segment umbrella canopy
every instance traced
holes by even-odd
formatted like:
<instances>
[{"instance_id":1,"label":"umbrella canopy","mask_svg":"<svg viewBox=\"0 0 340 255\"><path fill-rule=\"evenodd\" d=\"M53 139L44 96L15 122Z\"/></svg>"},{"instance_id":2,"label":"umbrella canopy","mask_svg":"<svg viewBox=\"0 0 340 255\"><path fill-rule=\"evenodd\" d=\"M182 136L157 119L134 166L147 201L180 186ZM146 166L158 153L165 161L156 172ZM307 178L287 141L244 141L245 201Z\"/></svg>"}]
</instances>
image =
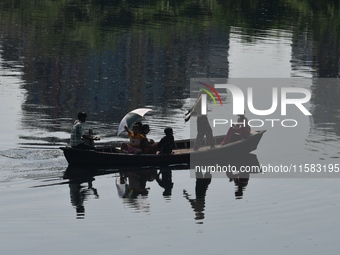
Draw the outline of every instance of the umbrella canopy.
<instances>
[{"instance_id":1,"label":"umbrella canopy","mask_svg":"<svg viewBox=\"0 0 340 255\"><path fill-rule=\"evenodd\" d=\"M138 108L126 114L122 120L121 121L118 128L117 135L120 135L124 130L124 126L130 127L128 126L130 126L145 115L148 112L152 110L153 109L145 108Z\"/></svg>"}]
</instances>

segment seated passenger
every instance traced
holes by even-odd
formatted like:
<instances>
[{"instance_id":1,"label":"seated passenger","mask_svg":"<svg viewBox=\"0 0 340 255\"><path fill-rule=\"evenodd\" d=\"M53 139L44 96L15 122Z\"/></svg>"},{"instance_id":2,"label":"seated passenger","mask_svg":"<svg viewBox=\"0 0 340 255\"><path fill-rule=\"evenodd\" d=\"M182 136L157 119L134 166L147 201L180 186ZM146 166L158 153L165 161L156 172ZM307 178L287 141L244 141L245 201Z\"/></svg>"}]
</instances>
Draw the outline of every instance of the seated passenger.
<instances>
[{"instance_id":1,"label":"seated passenger","mask_svg":"<svg viewBox=\"0 0 340 255\"><path fill-rule=\"evenodd\" d=\"M147 135L150 131L150 129L149 125L145 124L143 126L142 124L141 131L140 133L145 137L149 144L153 144L155 143L153 139L149 139L148 140Z\"/></svg>"},{"instance_id":2,"label":"seated passenger","mask_svg":"<svg viewBox=\"0 0 340 255\"><path fill-rule=\"evenodd\" d=\"M155 154L157 150L156 145L153 139L149 139L147 138L147 134L148 134L150 130L149 125L145 124L143 125L142 126L141 133L144 137L145 139L142 140L140 146L143 152L143 153L150 154Z\"/></svg>"},{"instance_id":3,"label":"seated passenger","mask_svg":"<svg viewBox=\"0 0 340 255\"><path fill-rule=\"evenodd\" d=\"M175 144L174 139L173 132L172 128L168 127L167 126L164 130L165 135L160 141L157 145L157 149L160 153L161 154L171 154L173 149L175 148Z\"/></svg>"},{"instance_id":4,"label":"seated passenger","mask_svg":"<svg viewBox=\"0 0 340 255\"><path fill-rule=\"evenodd\" d=\"M240 135L241 139L243 139L249 136L251 131L251 129L248 123L248 119L243 115L240 114L238 120L237 119L238 124L237 125L233 125L233 127L230 127L221 144L221 145L228 144L232 136L236 133L237 133ZM244 122L244 126L243 124Z\"/></svg>"},{"instance_id":5,"label":"seated passenger","mask_svg":"<svg viewBox=\"0 0 340 255\"><path fill-rule=\"evenodd\" d=\"M140 154L142 151L140 147L140 144L143 139L145 139L143 135L141 134L140 133L140 129L138 125L133 125L132 131L128 129L127 125L123 128L127 131L130 138L130 140L129 144L123 143L121 147L121 149L126 151L130 153Z\"/></svg>"}]
</instances>

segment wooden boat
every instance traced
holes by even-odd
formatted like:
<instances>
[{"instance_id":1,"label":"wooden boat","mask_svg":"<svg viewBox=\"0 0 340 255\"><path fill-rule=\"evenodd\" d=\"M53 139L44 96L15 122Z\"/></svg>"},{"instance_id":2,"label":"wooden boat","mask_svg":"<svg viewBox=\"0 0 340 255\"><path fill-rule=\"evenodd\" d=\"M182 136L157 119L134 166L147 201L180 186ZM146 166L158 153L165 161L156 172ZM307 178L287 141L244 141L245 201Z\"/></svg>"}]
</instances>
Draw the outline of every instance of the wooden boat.
<instances>
[{"instance_id":1,"label":"wooden boat","mask_svg":"<svg viewBox=\"0 0 340 255\"><path fill-rule=\"evenodd\" d=\"M155 154L131 154L123 152L120 149L117 145L107 146L100 146L96 147L92 150L77 149L69 147L61 147L64 153L66 159L71 166L104 166L108 167L125 166L156 166L182 164L190 164L190 162L208 159L213 160L214 158L229 157L242 154L247 154L256 149L260 141L265 130L252 132L250 136L245 139L241 139L236 135L232 138L231 142L223 146L219 145L225 136L218 136L214 137L216 147L214 148L204 145L197 151L192 150L194 141L189 139L176 141L176 147L173 152L174 153L169 155Z\"/></svg>"}]
</instances>

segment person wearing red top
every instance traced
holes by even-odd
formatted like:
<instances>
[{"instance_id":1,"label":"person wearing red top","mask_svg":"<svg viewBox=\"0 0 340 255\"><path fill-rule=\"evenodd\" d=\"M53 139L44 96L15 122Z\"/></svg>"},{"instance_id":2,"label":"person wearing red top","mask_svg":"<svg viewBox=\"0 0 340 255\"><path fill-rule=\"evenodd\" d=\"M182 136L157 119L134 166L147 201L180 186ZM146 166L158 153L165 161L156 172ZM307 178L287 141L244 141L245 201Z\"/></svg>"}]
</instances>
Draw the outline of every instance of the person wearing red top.
<instances>
[{"instance_id":1,"label":"person wearing red top","mask_svg":"<svg viewBox=\"0 0 340 255\"><path fill-rule=\"evenodd\" d=\"M237 122L239 122L231 127L230 127L221 144L221 145L228 144L232 136L236 133L237 133L240 135L241 139L243 139L249 136L250 134L251 129L248 123L248 119L243 115L240 114L238 119Z\"/></svg>"}]
</instances>

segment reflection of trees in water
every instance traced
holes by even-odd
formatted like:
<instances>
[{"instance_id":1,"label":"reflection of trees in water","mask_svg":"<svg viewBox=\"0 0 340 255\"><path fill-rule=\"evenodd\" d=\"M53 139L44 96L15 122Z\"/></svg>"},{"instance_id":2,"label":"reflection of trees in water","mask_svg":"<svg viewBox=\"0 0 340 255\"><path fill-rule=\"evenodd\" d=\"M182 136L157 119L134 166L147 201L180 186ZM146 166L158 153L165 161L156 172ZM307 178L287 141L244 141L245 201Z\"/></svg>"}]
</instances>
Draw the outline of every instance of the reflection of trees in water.
<instances>
[{"instance_id":1,"label":"reflection of trees in water","mask_svg":"<svg viewBox=\"0 0 340 255\"><path fill-rule=\"evenodd\" d=\"M181 109L183 105L182 99L190 77L206 71L206 63L209 58L210 38L220 38L218 30L204 30L195 32L192 25L184 25L174 19L173 23L178 23L182 27L166 26L161 29L157 28L145 29L149 26L136 26L141 15L135 16L134 8L141 12L151 12L151 14L159 14L157 5L149 9L140 6L118 1L114 4L107 2L89 4L55 5L52 1L49 6L41 5L40 12L49 12L49 8L60 14L51 17L38 25L31 20L35 14L30 13L38 4L32 5L19 1L17 6L20 11L24 10L25 15L14 15L15 24L8 21L6 29L25 31L20 34L8 35L12 42L8 48L8 59L19 60L23 68L24 87L28 92L24 109L27 113L36 112L57 118L64 117L72 118L79 108L94 114L94 121L101 120L99 115L105 114L116 119L127 111L142 105L163 106L165 110L169 108L176 109ZM227 67L227 57L219 59L223 66ZM125 29L124 33L115 30L121 26L123 21ZM10 13L13 7L5 5L5 9ZM125 10L123 19L119 10ZM26 23L21 20L25 18L30 20ZM220 64L215 71L221 70ZM75 38L73 34L82 34ZM13 49L22 49L19 53ZM212 65L209 72L214 72ZM45 106L41 108L35 107L36 105ZM197 26L203 25L201 20ZM156 19L149 22L158 22ZM130 26L134 26L130 32ZM39 29L47 32L42 33Z\"/></svg>"},{"instance_id":2,"label":"reflection of trees in water","mask_svg":"<svg viewBox=\"0 0 340 255\"><path fill-rule=\"evenodd\" d=\"M331 159L339 159L340 157L338 152L340 131L340 103L339 99L340 95L340 83L338 79L315 79L311 88L313 96L312 97L311 102L313 106L311 111L312 115L311 128L309 135L307 139L306 147L310 152L314 154L316 159L320 160Z\"/></svg>"},{"instance_id":3,"label":"reflection of trees in water","mask_svg":"<svg viewBox=\"0 0 340 255\"><path fill-rule=\"evenodd\" d=\"M313 95L312 102L315 106L312 113L314 122L313 124L317 127L319 125L326 124L330 124L333 131L338 135L340 135L340 99L339 101L340 95L340 84L338 79L316 79L312 87Z\"/></svg>"},{"instance_id":4,"label":"reflection of trees in water","mask_svg":"<svg viewBox=\"0 0 340 255\"><path fill-rule=\"evenodd\" d=\"M299 70L307 74L311 72L314 77L323 78L336 78L340 76L340 55L338 23L335 27L330 25L337 21L340 22L340 16L336 15L332 18L327 17L324 12L330 12L335 11L329 6L329 10L319 11L315 11L315 5L312 5L308 11L300 13L307 22L304 26L295 32L293 36L292 53L292 64L293 76ZM311 88L312 94L311 102L313 106L312 111L313 124L312 128L317 132L319 125L333 123L332 127L326 127L327 132L335 132L339 137L340 133L339 125L340 123L340 101L338 100L340 96L340 86L338 81L334 80L314 80L313 84ZM320 3L316 6L322 7L324 5ZM330 24L326 26L325 21ZM336 5L338 10L339 5Z\"/></svg>"},{"instance_id":5,"label":"reflection of trees in water","mask_svg":"<svg viewBox=\"0 0 340 255\"><path fill-rule=\"evenodd\" d=\"M194 37L179 37L174 30L169 33L174 33L169 42L161 47L156 46L149 34L142 30L139 35L133 35L122 37L113 50L106 49L99 52L83 52L77 56L61 54L57 57L46 54L38 58L34 57L42 49L38 42L34 42L27 51L31 56L25 56L24 65L24 75L25 83L24 87L27 91L26 103L22 106L25 113L24 125L35 126L53 131L63 129L69 132L69 126L59 122L54 125L48 125L42 126L44 123L34 121L36 117L56 119L67 118L74 118L76 112L80 109L91 114L91 121L105 122L108 118L118 120L129 110L146 105L161 107L162 115L169 117L176 113L175 109L182 109L186 95L185 89L188 85L190 77L209 71L209 75L217 75L223 69L223 75L227 75L227 57L210 56L211 48L210 38L218 38L218 30L200 32ZM228 34L225 34L223 44L228 45ZM210 65L208 71L206 65L209 61L216 64ZM198 46L198 37L200 42Z\"/></svg>"},{"instance_id":6,"label":"reflection of trees in water","mask_svg":"<svg viewBox=\"0 0 340 255\"><path fill-rule=\"evenodd\" d=\"M91 120L101 122L106 121L108 116L112 119L120 119L127 111L142 105L150 105L161 106L165 116L170 117L174 109L182 109L183 99L188 96L187 89L189 78L196 77L227 77L229 70L228 54L229 48L229 32L231 26L240 27L243 41L258 40L266 29L285 29L293 32L292 71L308 69L316 77L338 77L340 52L339 45L339 4L335 1L314 1L308 0L276 1L267 1L175 1L164 5L162 1L153 1L141 4L122 1L94 1L90 3L57 3L51 0L40 3L29 1L17 1L13 4L3 3L2 8L2 18L0 22L2 56L5 61L4 68L22 68L27 96L23 108L25 115L23 121L25 125L42 128L54 131L62 129L68 132L70 127L57 120L61 118L72 118L80 108L92 114ZM321 122L324 117L322 113L326 110L334 113L329 119L334 119L339 108L338 101L339 91L335 86L330 88L318 87L313 88L315 111L315 123ZM56 121L50 125L35 121L37 114Z\"/></svg>"},{"instance_id":7,"label":"reflection of trees in water","mask_svg":"<svg viewBox=\"0 0 340 255\"><path fill-rule=\"evenodd\" d=\"M294 70L311 71L314 77L325 78L334 78L340 76L340 56L339 37L340 33L339 28L340 21L339 10L339 2L335 1L319 1L303 0L299 5L292 0L292 6L299 7L301 21L299 26L297 26L293 35L292 56L292 67L294 76ZM312 97L311 102L313 106L312 113L313 122L311 132L328 134L328 132L335 133L338 137L340 134L340 104L338 99L340 96L339 82L329 81L328 82L316 80L311 87L312 93Z\"/></svg>"}]
</instances>

